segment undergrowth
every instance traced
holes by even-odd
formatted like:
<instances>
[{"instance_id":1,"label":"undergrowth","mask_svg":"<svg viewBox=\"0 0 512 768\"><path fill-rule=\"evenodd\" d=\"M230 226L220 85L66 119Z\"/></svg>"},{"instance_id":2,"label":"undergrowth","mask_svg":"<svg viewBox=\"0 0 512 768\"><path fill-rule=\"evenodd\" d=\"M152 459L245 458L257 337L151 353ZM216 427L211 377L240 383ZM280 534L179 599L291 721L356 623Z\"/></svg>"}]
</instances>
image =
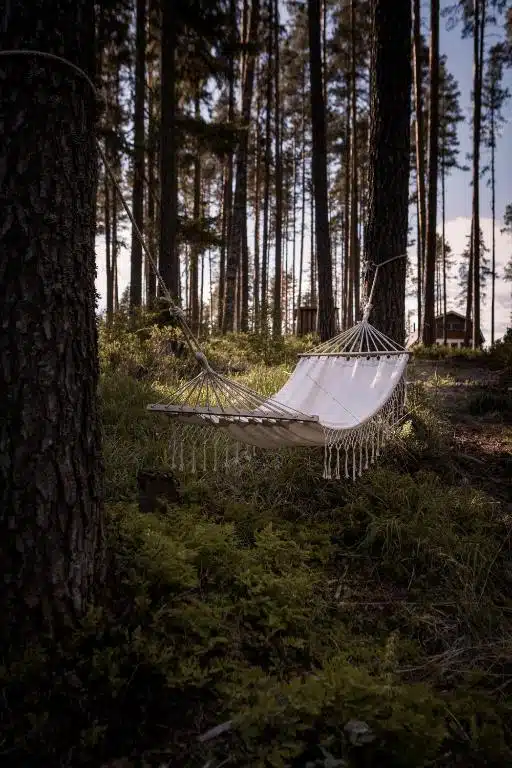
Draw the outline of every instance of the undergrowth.
<instances>
[{"instance_id":1,"label":"undergrowth","mask_svg":"<svg viewBox=\"0 0 512 768\"><path fill-rule=\"evenodd\" d=\"M510 522L502 508L484 493L458 483L457 460L450 445L450 428L435 411L435 401L429 387L418 385L410 393L414 410L381 463L353 484L321 480L321 454L298 452L258 460L241 475L218 474L184 483L179 504L168 504L162 514L147 515L138 511L135 477L139 468L168 469L169 423L145 411L145 404L161 397L186 374L189 360L157 351L176 331L150 328L142 342L133 329L102 329L102 387L109 565L107 585L95 609L58 648L42 639L38 648L12 649L0 673L3 700L0 728L1 765L46 766L98 766L115 757L128 757L133 765L209 768L225 765L256 768L285 767L395 768L509 766L512 762L510 686L512 682L512 588ZM282 385L299 343L286 341L280 354L249 336L211 342L211 353L236 376L267 393ZM201 742L198 736L223 723L222 735Z\"/></svg>"}]
</instances>

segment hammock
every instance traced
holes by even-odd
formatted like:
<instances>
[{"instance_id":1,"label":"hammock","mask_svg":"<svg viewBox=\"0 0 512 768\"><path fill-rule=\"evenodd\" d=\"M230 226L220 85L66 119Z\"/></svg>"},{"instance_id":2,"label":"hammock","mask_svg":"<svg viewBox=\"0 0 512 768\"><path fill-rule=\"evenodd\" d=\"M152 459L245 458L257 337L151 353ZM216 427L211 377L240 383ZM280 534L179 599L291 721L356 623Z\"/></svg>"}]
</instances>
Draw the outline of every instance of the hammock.
<instances>
[{"instance_id":1,"label":"hammock","mask_svg":"<svg viewBox=\"0 0 512 768\"><path fill-rule=\"evenodd\" d=\"M373 463L405 412L405 374L409 353L370 324L368 320L371 304L369 300L362 320L353 327L300 357L298 364L286 384L272 397L266 398L213 370L201 350L194 354L203 368L200 374L177 390L168 400L146 406L149 411L165 414L172 418L175 426L171 448L171 464L174 469L191 472L226 469L248 457L258 449L309 448L324 447L324 479L356 478Z\"/></svg>"}]
</instances>

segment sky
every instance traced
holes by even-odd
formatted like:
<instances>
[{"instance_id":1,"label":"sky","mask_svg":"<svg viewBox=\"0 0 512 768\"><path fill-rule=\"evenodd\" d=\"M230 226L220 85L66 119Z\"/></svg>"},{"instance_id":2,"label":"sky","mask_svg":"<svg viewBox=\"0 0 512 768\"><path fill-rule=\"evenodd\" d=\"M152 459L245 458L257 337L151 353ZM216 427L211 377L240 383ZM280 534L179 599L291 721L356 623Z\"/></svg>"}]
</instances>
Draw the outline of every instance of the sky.
<instances>
[{"instance_id":1,"label":"sky","mask_svg":"<svg viewBox=\"0 0 512 768\"><path fill-rule=\"evenodd\" d=\"M496 260L497 270L496 293L496 338L500 338L511 324L512 302L512 284L503 282L500 278L512 252L512 238L501 233L505 208L508 203L512 203L512 132L508 126L512 121L512 99L507 102L504 112L508 122L497 142L496 183ZM472 39L462 39L459 27L448 31L446 20L442 18L440 28L440 44L441 54L447 54L447 68L457 80L461 94L461 107L467 120L459 126L460 152L460 163L466 162L466 156L471 150L471 122L472 62ZM470 231L472 195L471 174L455 170L446 180L446 238L451 247L456 263L465 248ZM490 250L492 228L490 191L484 178L480 186L480 203L481 225L485 242ZM97 290L100 295L99 308L103 312L105 305L105 282L104 245L101 238L97 240L98 275ZM118 269L120 295L129 281L129 251L121 251ZM482 307L482 331L486 340L490 340L490 297ZM455 300L458 289L454 279L448 288L448 309L458 310ZM422 0L422 17L425 34L428 38L429 12L430 2ZM407 298L406 309L411 312L411 323L415 322L415 298ZM491 28L488 35L488 45L499 40L500 30ZM505 72L504 84L512 91L512 70ZM411 262L416 263L415 246L410 249ZM452 0L441 0L441 10L451 4ZM414 214L411 208L410 221L415 231ZM485 164L486 158L484 149L483 160ZM457 273L457 265L452 273Z\"/></svg>"}]
</instances>

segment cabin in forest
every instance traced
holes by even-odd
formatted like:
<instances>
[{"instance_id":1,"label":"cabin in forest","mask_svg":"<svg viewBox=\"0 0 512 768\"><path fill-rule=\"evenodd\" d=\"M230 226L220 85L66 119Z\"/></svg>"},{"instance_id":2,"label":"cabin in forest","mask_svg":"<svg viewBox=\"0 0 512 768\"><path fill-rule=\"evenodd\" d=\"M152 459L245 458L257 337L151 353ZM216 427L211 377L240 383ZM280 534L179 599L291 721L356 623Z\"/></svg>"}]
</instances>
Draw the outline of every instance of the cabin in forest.
<instances>
[{"instance_id":1,"label":"cabin in forest","mask_svg":"<svg viewBox=\"0 0 512 768\"><path fill-rule=\"evenodd\" d=\"M447 345L453 348L460 348L464 347L465 328L466 318L461 314L454 311L450 311L446 313L447 333ZM435 318L436 330L436 345L444 345L444 315L440 315ZM418 332L415 327L409 337L406 345L408 349L418 343ZM481 347L484 343L485 339L480 329L480 336L479 341ZM472 320L470 326L469 338L472 339Z\"/></svg>"},{"instance_id":2,"label":"cabin in forest","mask_svg":"<svg viewBox=\"0 0 512 768\"><path fill-rule=\"evenodd\" d=\"M316 333L317 325L317 306L301 306L295 311L296 331L296 336L303 336ZM339 308L335 308L335 323L336 333L340 332L339 313Z\"/></svg>"}]
</instances>

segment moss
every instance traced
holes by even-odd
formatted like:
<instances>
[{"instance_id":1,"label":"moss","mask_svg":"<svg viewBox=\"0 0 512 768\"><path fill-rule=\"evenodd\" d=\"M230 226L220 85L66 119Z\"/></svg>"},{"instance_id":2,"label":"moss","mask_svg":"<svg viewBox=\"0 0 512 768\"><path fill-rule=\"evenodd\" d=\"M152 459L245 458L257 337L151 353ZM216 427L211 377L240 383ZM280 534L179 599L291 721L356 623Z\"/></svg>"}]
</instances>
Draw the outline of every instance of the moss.
<instances>
[{"instance_id":1,"label":"moss","mask_svg":"<svg viewBox=\"0 0 512 768\"><path fill-rule=\"evenodd\" d=\"M142 765L215 766L227 760L233 767L331 765L343 760L349 768L511 765L508 693L511 669L511 593L509 524L498 504L472 488L455 486L444 466L452 462L448 433L419 391L415 419L406 425L383 463L354 485L321 481L321 455L292 453L261 460L241 478L225 475L185 484L179 502L157 515L140 514L136 504L135 472L140 466L166 467L168 430L143 408L167 386L158 376L141 380L106 363L101 376L108 505L109 580L101 601L74 632L57 646L41 638L38 648L7 649L0 672L3 701L0 740L3 764L31 766L98 765L112 757L131 756ZM254 362L240 375L269 390L283 373L283 360L270 367L252 338L222 340L224 360L238 349ZM366 724L370 738L356 746L347 729L351 720ZM197 737L217 724L233 723L222 736L202 744ZM116 330L123 355L136 357L130 331ZM435 457L440 471L414 471Z\"/></svg>"}]
</instances>

